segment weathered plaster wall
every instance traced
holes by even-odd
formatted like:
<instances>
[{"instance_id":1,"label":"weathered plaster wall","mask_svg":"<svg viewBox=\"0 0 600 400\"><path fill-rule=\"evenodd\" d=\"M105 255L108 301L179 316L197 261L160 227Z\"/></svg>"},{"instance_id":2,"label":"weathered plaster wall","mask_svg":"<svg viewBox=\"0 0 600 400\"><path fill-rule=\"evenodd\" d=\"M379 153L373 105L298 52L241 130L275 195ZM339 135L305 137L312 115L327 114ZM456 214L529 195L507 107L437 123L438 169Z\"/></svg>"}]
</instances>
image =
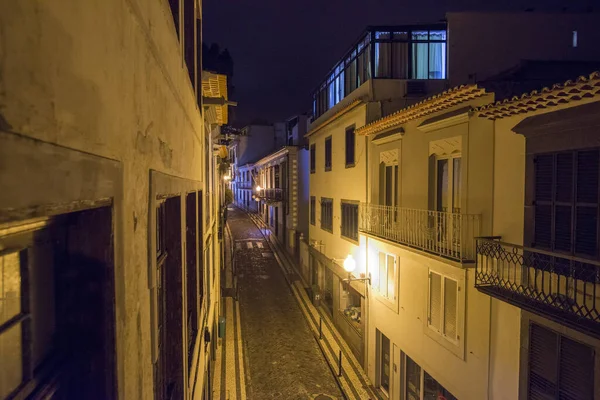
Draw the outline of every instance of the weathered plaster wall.
<instances>
[{"instance_id":1,"label":"weathered plaster wall","mask_svg":"<svg viewBox=\"0 0 600 400\"><path fill-rule=\"evenodd\" d=\"M148 287L148 198L150 169L197 181L203 180L202 146L202 121L184 62L167 1L135 0L106 0L99 2L82 2L0 1L0 116L2 135L19 135L116 160L121 164L124 190L115 222L115 229L123 233L115 248L124 255L116 275L123 278L117 284L117 359L119 394L121 398L141 399L153 397L153 376L150 351L150 303ZM84 171L76 171L82 182L93 178ZM20 172L3 170L0 174ZM48 165L49 174L54 166Z\"/></svg>"}]
</instances>

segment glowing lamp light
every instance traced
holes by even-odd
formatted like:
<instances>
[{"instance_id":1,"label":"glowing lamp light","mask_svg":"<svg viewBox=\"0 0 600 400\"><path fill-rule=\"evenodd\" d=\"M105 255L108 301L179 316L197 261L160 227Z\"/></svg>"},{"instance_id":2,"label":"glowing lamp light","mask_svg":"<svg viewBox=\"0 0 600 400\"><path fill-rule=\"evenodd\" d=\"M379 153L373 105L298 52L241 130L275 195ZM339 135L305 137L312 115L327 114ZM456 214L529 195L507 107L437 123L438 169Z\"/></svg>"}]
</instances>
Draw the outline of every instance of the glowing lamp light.
<instances>
[{"instance_id":1,"label":"glowing lamp light","mask_svg":"<svg viewBox=\"0 0 600 400\"><path fill-rule=\"evenodd\" d=\"M258 184L255 188L255 189L257 192L261 190L261 188Z\"/></svg>"},{"instance_id":2,"label":"glowing lamp light","mask_svg":"<svg viewBox=\"0 0 600 400\"><path fill-rule=\"evenodd\" d=\"M222 178L226 181L232 180L230 179L232 178L228 175L226 175Z\"/></svg>"},{"instance_id":3,"label":"glowing lamp light","mask_svg":"<svg viewBox=\"0 0 600 400\"><path fill-rule=\"evenodd\" d=\"M343 263L343 266L346 272L351 273L355 270L356 266L356 262L352 255L349 254Z\"/></svg>"}]
</instances>

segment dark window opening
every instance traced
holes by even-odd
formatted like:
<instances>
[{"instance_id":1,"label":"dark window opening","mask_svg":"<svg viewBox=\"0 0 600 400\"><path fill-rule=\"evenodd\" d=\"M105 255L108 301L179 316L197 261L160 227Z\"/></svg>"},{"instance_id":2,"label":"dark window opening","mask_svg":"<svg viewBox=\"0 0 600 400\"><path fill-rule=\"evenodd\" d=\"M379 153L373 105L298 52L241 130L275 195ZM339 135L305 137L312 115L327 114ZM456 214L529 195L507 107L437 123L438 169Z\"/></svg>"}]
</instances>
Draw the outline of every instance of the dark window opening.
<instances>
[{"instance_id":1,"label":"dark window opening","mask_svg":"<svg viewBox=\"0 0 600 400\"><path fill-rule=\"evenodd\" d=\"M184 35L184 56L190 79L191 84L194 89L196 88L196 78L195 80L196 68L195 64L197 44L196 43L196 26L195 5L196 0L184 0L183 3L184 8L183 11Z\"/></svg>"},{"instance_id":2,"label":"dark window opening","mask_svg":"<svg viewBox=\"0 0 600 400\"><path fill-rule=\"evenodd\" d=\"M51 393L56 398L116 399L115 349L114 270L112 232L112 207L103 207L95 209L67 214L52 218L46 227L33 231L14 232L0 237L0 248L9 249L0 253L0 398L41 398Z\"/></svg>"},{"instance_id":3,"label":"dark window opening","mask_svg":"<svg viewBox=\"0 0 600 400\"><path fill-rule=\"evenodd\" d=\"M315 196L311 196L310 199L310 223L313 225L315 225L316 221L316 198Z\"/></svg>"},{"instance_id":4,"label":"dark window opening","mask_svg":"<svg viewBox=\"0 0 600 400\"><path fill-rule=\"evenodd\" d=\"M321 229L331 232L333 231L333 199L329 198L321 198Z\"/></svg>"},{"instance_id":5,"label":"dark window opening","mask_svg":"<svg viewBox=\"0 0 600 400\"><path fill-rule=\"evenodd\" d=\"M358 239L358 203L348 203L342 201L341 206L342 217L341 230L341 236L357 241Z\"/></svg>"},{"instance_id":6,"label":"dark window opening","mask_svg":"<svg viewBox=\"0 0 600 400\"><path fill-rule=\"evenodd\" d=\"M356 139L355 134L355 130L354 126L353 126L346 129L345 134L345 163L346 167L353 167L355 164L355 143Z\"/></svg>"},{"instance_id":7,"label":"dark window opening","mask_svg":"<svg viewBox=\"0 0 600 400\"><path fill-rule=\"evenodd\" d=\"M332 137L330 136L325 139L325 171L330 171L332 167Z\"/></svg>"},{"instance_id":8,"label":"dark window opening","mask_svg":"<svg viewBox=\"0 0 600 400\"><path fill-rule=\"evenodd\" d=\"M315 144L311 144L310 147L310 173L315 173L316 169L316 146Z\"/></svg>"},{"instance_id":9,"label":"dark window opening","mask_svg":"<svg viewBox=\"0 0 600 400\"><path fill-rule=\"evenodd\" d=\"M535 169L534 192L535 206L534 221L534 247L576 255L594 257L598 257L598 228L599 200L600 154L598 149L591 149L537 155L534 160Z\"/></svg>"},{"instance_id":10,"label":"dark window opening","mask_svg":"<svg viewBox=\"0 0 600 400\"><path fill-rule=\"evenodd\" d=\"M180 23L179 25L180 17L180 0L169 0L169 4L171 11L176 31L176 32L179 39L180 31Z\"/></svg>"},{"instance_id":11,"label":"dark window opening","mask_svg":"<svg viewBox=\"0 0 600 400\"><path fill-rule=\"evenodd\" d=\"M187 327L188 349L188 368L191 368L194 345L198 330L198 298L197 275L197 265L198 267L197 252L198 241L197 234L197 204L196 206L197 196L195 191L186 195L186 274L187 296Z\"/></svg>"}]
</instances>

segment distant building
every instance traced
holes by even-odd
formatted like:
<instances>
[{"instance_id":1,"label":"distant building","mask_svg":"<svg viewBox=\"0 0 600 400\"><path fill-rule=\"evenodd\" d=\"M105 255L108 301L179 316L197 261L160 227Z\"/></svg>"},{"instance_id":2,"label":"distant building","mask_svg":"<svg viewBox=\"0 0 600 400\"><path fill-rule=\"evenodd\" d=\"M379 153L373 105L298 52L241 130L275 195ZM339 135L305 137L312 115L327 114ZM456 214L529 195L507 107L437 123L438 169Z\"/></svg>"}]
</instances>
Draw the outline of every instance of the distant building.
<instances>
[{"instance_id":1,"label":"distant building","mask_svg":"<svg viewBox=\"0 0 600 400\"><path fill-rule=\"evenodd\" d=\"M309 238L302 254L301 275L323 314L336 326L380 393L387 398L506 399L535 397L560 386L577 398L598 398L596 373L577 374L582 385L552 381L551 386L535 386L542 371L522 362L527 357L542 366L543 338L553 337L548 362L558 368L580 350L588 370L598 363L597 319L598 268L594 260L582 268L581 278L567 280L571 270L558 273L554 262L543 258L544 251L559 251L554 241L564 234L572 240L559 245L573 256L575 238L576 202L569 203L570 215L553 196L548 206L532 210L533 198L520 196L516 186L534 182L533 175L519 168L532 163L529 151L512 131L519 113L542 114L574 106L576 101L597 102L596 77L555 88L551 85L565 81L564 72L590 73L600 55L591 47L598 38L597 14L506 14L450 13L445 24L369 28L316 89L313 103L314 119L307 134L310 154ZM475 241L478 236L501 236L520 229L530 233L527 250L520 249L518 234L507 246L490 239ZM568 119L569 130L587 129L593 110L585 109ZM563 143L547 147L541 128L536 129L536 151L556 152L576 145ZM537 222L543 250L532 250L532 214L545 212ZM575 340L588 346L566 350L564 360L555 350L562 339L571 347ZM349 275L341 260L354 258L357 268ZM546 280L531 277L530 286L522 284L524 269ZM545 100L535 102L539 94L514 99L535 88ZM592 147L592 138L577 140L579 147ZM560 26L547 37L542 33L544 26ZM590 203L590 221L597 221L595 203ZM595 168L586 179L598 188ZM596 259L598 245L586 245ZM497 118L515 115L509 124ZM537 334L535 347L526 345ZM579 152L565 156L574 162ZM548 179L543 190L552 192ZM579 238L591 237L591 228ZM509 29L509 35L493 35ZM593 42L581 43L582 36Z\"/></svg>"}]
</instances>

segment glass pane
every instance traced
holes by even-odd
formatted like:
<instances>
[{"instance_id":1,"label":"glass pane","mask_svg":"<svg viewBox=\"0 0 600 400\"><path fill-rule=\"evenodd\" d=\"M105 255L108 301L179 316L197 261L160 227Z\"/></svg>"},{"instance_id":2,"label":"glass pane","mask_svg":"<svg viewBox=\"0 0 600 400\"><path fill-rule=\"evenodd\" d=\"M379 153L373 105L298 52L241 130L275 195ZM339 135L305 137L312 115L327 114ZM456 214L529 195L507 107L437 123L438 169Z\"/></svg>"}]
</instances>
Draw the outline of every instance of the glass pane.
<instances>
[{"instance_id":1,"label":"glass pane","mask_svg":"<svg viewBox=\"0 0 600 400\"><path fill-rule=\"evenodd\" d=\"M0 398L4 398L21 384L22 380L22 324L17 324L0 335Z\"/></svg>"},{"instance_id":2,"label":"glass pane","mask_svg":"<svg viewBox=\"0 0 600 400\"><path fill-rule=\"evenodd\" d=\"M412 79L428 79L429 72L428 69L428 53L429 43L412 43L412 50L413 51L412 58Z\"/></svg>"},{"instance_id":3,"label":"glass pane","mask_svg":"<svg viewBox=\"0 0 600 400\"><path fill-rule=\"evenodd\" d=\"M391 76L390 71L391 43L375 43L375 77L384 78Z\"/></svg>"},{"instance_id":4,"label":"glass pane","mask_svg":"<svg viewBox=\"0 0 600 400\"><path fill-rule=\"evenodd\" d=\"M392 43L392 78L401 79L408 79L408 62L409 58L408 53L408 43Z\"/></svg>"},{"instance_id":5,"label":"glass pane","mask_svg":"<svg viewBox=\"0 0 600 400\"><path fill-rule=\"evenodd\" d=\"M438 160L437 163L437 211L448 212L449 198L448 188L449 184L448 177L448 159Z\"/></svg>"},{"instance_id":6,"label":"glass pane","mask_svg":"<svg viewBox=\"0 0 600 400\"><path fill-rule=\"evenodd\" d=\"M391 166L386 166L385 169L385 205L388 206L392 206L393 185L392 180L393 178L392 173L393 167Z\"/></svg>"},{"instance_id":7,"label":"glass pane","mask_svg":"<svg viewBox=\"0 0 600 400\"><path fill-rule=\"evenodd\" d=\"M435 328L439 330L440 328L441 317L440 313L441 303L441 276L435 273L431 273L430 284L430 290L429 313L429 324Z\"/></svg>"},{"instance_id":8,"label":"glass pane","mask_svg":"<svg viewBox=\"0 0 600 400\"><path fill-rule=\"evenodd\" d=\"M428 31L413 31L412 34L412 40L428 40Z\"/></svg>"},{"instance_id":9,"label":"glass pane","mask_svg":"<svg viewBox=\"0 0 600 400\"><path fill-rule=\"evenodd\" d=\"M21 283L20 260L19 252L14 252L0 257L0 324L4 323L21 312Z\"/></svg>"},{"instance_id":10,"label":"glass pane","mask_svg":"<svg viewBox=\"0 0 600 400\"><path fill-rule=\"evenodd\" d=\"M384 253L379 253L379 291L383 296L387 296L387 279L386 258L386 254Z\"/></svg>"},{"instance_id":11,"label":"glass pane","mask_svg":"<svg viewBox=\"0 0 600 400\"><path fill-rule=\"evenodd\" d=\"M430 32L430 40L437 40L435 41L442 40L446 41L446 32L445 30L441 30L437 31L433 30L431 31Z\"/></svg>"},{"instance_id":12,"label":"glass pane","mask_svg":"<svg viewBox=\"0 0 600 400\"><path fill-rule=\"evenodd\" d=\"M381 364L380 368L381 374L381 380L380 384L382 389L389 393L390 381L390 341L385 335L381 335L382 340L381 347Z\"/></svg>"},{"instance_id":13,"label":"glass pane","mask_svg":"<svg viewBox=\"0 0 600 400\"><path fill-rule=\"evenodd\" d=\"M389 299L393 299L394 298L395 288L395 259L393 256L389 255L387 257L387 272L388 290L387 290Z\"/></svg>"},{"instance_id":14,"label":"glass pane","mask_svg":"<svg viewBox=\"0 0 600 400\"><path fill-rule=\"evenodd\" d=\"M421 370L420 366L407 356L406 359L406 400L420 400L420 395L421 389L420 384Z\"/></svg>"},{"instance_id":15,"label":"glass pane","mask_svg":"<svg viewBox=\"0 0 600 400\"><path fill-rule=\"evenodd\" d=\"M457 331L457 282L451 279L445 278L444 301L444 332L446 336L452 339L456 339Z\"/></svg>"},{"instance_id":16,"label":"glass pane","mask_svg":"<svg viewBox=\"0 0 600 400\"><path fill-rule=\"evenodd\" d=\"M432 377L426 372L424 374L424 400L437 400L441 399L450 400L456 400L456 398Z\"/></svg>"},{"instance_id":17,"label":"glass pane","mask_svg":"<svg viewBox=\"0 0 600 400\"><path fill-rule=\"evenodd\" d=\"M453 161L453 212L460 213L461 205L461 185L462 179L461 162L461 158L454 158Z\"/></svg>"},{"instance_id":18,"label":"glass pane","mask_svg":"<svg viewBox=\"0 0 600 400\"><path fill-rule=\"evenodd\" d=\"M446 79L446 43L429 43L429 68L428 79Z\"/></svg>"},{"instance_id":19,"label":"glass pane","mask_svg":"<svg viewBox=\"0 0 600 400\"><path fill-rule=\"evenodd\" d=\"M396 40L407 40L408 38L408 33L406 32L393 32L393 39Z\"/></svg>"}]
</instances>

